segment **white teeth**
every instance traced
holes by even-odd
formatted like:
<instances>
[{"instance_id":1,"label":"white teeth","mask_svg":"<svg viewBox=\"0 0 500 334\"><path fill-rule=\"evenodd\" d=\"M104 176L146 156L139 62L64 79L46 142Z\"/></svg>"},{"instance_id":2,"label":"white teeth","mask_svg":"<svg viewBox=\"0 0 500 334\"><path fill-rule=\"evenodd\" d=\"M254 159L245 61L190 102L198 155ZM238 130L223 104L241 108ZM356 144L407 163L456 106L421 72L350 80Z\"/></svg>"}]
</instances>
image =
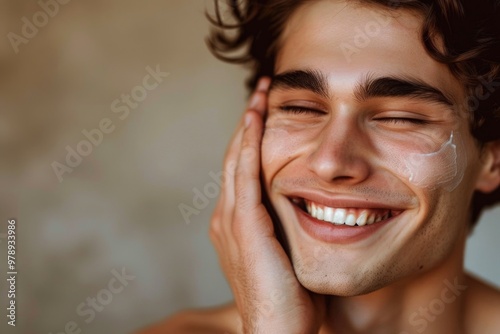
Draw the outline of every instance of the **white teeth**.
<instances>
[{"instance_id":1,"label":"white teeth","mask_svg":"<svg viewBox=\"0 0 500 334\"><path fill-rule=\"evenodd\" d=\"M342 209L336 209L335 212L333 219L333 222L337 224L344 224L346 216L346 210Z\"/></svg>"},{"instance_id":2,"label":"white teeth","mask_svg":"<svg viewBox=\"0 0 500 334\"><path fill-rule=\"evenodd\" d=\"M326 221L337 225L341 225L356 226L354 225L363 226L368 225L385 220L392 216L388 209L383 212L379 209L373 209L337 208L322 206L306 200L305 202L305 206L309 214L316 219Z\"/></svg>"},{"instance_id":3,"label":"white teeth","mask_svg":"<svg viewBox=\"0 0 500 334\"><path fill-rule=\"evenodd\" d=\"M356 222L356 223L358 226L362 226L366 225L367 219L367 215L368 215L366 211L363 211L359 217L358 218Z\"/></svg>"},{"instance_id":4,"label":"white teeth","mask_svg":"<svg viewBox=\"0 0 500 334\"><path fill-rule=\"evenodd\" d=\"M320 220L324 220L324 210L322 208L318 207L317 206L316 218Z\"/></svg>"},{"instance_id":5,"label":"white teeth","mask_svg":"<svg viewBox=\"0 0 500 334\"><path fill-rule=\"evenodd\" d=\"M333 208L327 207L325 207L324 212L324 220L330 222L334 222L333 217L334 212Z\"/></svg>"},{"instance_id":6,"label":"white teeth","mask_svg":"<svg viewBox=\"0 0 500 334\"><path fill-rule=\"evenodd\" d=\"M348 214L345 222L346 225L353 226L356 224L356 219L355 215L351 213L352 214Z\"/></svg>"},{"instance_id":7,"label":"white teeth","mask_svg":"<svg viewBox=\"0 0 500 334\"><path fill-rule=\"evenodd\" d=\"M376 215L372 214L368 217L366 224L369 225L374 223L375 221L375 216Z\"/></svg>"}]
</instances>

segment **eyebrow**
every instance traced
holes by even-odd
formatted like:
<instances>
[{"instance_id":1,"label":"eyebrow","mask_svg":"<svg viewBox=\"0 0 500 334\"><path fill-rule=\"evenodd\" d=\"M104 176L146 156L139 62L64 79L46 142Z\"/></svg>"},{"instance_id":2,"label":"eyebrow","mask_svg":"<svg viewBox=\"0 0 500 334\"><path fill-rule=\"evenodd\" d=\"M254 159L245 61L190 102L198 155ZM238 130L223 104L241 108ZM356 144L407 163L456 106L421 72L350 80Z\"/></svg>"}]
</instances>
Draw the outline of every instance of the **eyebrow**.
<instances>
[{"instance_id":1,"label":"eyebrow","mask_svg":"<svg viewBox=\"0 0 500 334\"><path fill-rule=\"evenodd\" d=\"M392 76L375 77L371 74L369 74L357 84L354 93L355 97L360 101L364 101L370 98L381 97L407 97L444 105L448 107L453 105L452 100L443 92L437 88L417 78ZM272 81L270 90L277 89L301 89L308 90L328 99L330 98L328 86L328 81L325 75L318 71L308 69L304 70L294 70L275 75Z\"/></svg>"},{"instance_id":2,"label":"eyebrow","mask_svg":"<svg viewBox=\"0 0 500 334\"><path fill-rule=\"evenodd\" d=\"M443 92L437 88L417 78L407 77L387 76L375 78L371 75L367 75L361 82L357 84L354 94L361 101L376 97L407 97L439 104L443 104L446 106L453 106L452 100Z\"/></svg>"},{"instance_id":3,"label":"eyebrow","mask_svg":"<svg viewBox=\"0 0 500 334\"><path fill-rule=\"evenodd\" d=\"M290 90L299 89L308 90L328 99L330 98L328 91L328 82L325 76L321 72L307 69L309 70L297 70L285 72L284 73L273 76L270 91L274 89L286 89Z\"/></svg>"}]
</instances>

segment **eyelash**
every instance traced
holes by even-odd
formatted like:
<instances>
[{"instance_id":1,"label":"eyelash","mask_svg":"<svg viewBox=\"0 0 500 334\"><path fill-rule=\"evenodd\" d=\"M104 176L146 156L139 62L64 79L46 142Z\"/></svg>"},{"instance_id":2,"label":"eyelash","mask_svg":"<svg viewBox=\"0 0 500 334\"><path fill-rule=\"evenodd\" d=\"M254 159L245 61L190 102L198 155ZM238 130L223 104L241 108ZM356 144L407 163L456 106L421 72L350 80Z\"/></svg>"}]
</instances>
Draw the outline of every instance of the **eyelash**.
<instances>
[{"instance_id":1,"label":"eyelash","mask_svg":"<svg viewBox=\"0 0 500 334\"><path fill-rule=\"evenodd\" d=\"M404 117L399 118L395 117L397 118L379 118L374 120L385 122L385 123L402 124L409 123L417 125L424 125L430 123L426 121L421 119L408 118L404 118Z\"/></svg>"},{"instance_id":2,"label":"eyelash","mask_svg":"<svg viewBox=\"0 0 500 334\"><path fill-rule=\"evenodd\" d=\"M415 118L395 117L393 118L389 117L384 118L378 118L374 120L381 121L385 123L402 124L408 123L418 125L424 125L430 123L424 120ZM317 109L310 108L298 106L280 106L279 109L285 112L296 114L305 114L309 113L316 114L325 114L325 112Z\"/></svg>"},{"instance_id":3,"label":"eyelash","mask_svg":"<svg viewBox=\"0 0 500 334\"><path fill-rule=\"evenodd\" d=\"M279 109L285 112L287 112L295 114L304 114L308 113L319 114L324 114L326 113L322 111L317 109L310 108L298 106L280 106Z\"/></svg>"}]
</instances>

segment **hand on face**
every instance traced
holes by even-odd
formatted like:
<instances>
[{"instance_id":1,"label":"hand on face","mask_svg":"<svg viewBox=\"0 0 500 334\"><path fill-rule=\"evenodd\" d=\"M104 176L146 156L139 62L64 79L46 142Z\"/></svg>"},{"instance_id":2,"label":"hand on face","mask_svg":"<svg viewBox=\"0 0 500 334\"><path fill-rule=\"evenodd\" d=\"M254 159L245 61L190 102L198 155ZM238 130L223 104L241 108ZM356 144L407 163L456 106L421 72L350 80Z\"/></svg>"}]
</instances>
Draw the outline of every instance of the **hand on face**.
<instances>
[{"instance_id":1,"label":"hand on face","mask_svg":"<svg viewBox=\"0 0 500 334\"><path fill-rule=\"evenodd\" d=\"M325 298L306 290L297 280L290 261L281 245L277 239L272 220L261 199L260 170L260 148L263 131L263 120L267 107L267 93L270 83L270 78L262 78L259 82L257 89L250 100L250 104L243 116L230 143L225 157L223 189L211 220L210 236L217 250L222 268L232 289L245 333L279 333L302 333L317 332L325 315Z\"/></svg>"}]
</instances>

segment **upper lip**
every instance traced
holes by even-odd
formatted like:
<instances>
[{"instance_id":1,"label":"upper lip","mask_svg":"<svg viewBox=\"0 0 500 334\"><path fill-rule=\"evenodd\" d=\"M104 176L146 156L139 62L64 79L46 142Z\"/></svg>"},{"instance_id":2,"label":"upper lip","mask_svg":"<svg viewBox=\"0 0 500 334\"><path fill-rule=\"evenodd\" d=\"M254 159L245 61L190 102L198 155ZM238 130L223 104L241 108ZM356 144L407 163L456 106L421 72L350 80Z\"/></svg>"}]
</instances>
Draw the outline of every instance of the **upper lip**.
<instances>
[{"instance_id":1,"label":"upper lip","mask_svg":"<svg viewBox=\"0 0 500 334\"><path fill-rule=\"evenodd\" d=\"M396 211L404 211L409 205L383 202L368 198L363 198L358 195L354 196L345 194L337 194L325 195L312 191L303 190L297 191L285 195L291 199L295 198L308 200L320 205L333 208L343 208L376 209L386 209Z\"/></svg>"}]
</instances>

